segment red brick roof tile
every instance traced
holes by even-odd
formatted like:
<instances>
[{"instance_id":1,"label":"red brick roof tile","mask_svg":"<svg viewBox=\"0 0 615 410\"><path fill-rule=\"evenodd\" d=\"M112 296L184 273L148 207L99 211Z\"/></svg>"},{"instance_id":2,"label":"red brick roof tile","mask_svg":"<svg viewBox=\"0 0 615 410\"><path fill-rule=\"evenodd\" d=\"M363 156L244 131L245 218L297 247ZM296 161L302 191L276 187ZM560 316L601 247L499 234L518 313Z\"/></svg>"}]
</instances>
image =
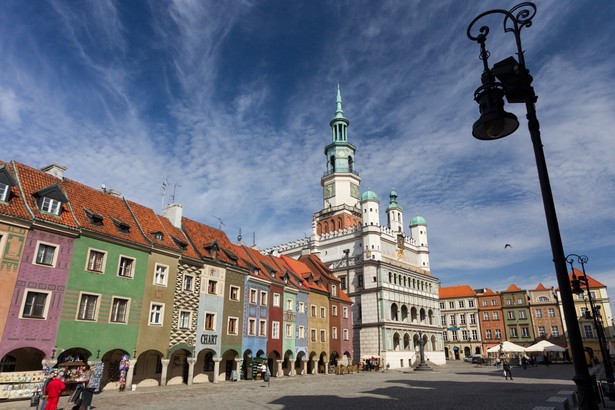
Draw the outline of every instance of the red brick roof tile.
<instances>
[{"instance_id":1,"label":"red brick roof tile","mask_svg":"<svg viewBox=\"0 0 615 410\"><path fill-rule=\"evenodd\" d=\"M14 172L13 164L7 163L0 161L0 168L4 168L8 173L15 184L11 188L8 202L0 202L0 215L12 216L13 217L25 220L30 220L31 216L28 212L23 199L19 186L19 181Z\"/></svg>"},{"instance_id":2,"label":"red brick roof tile","mask_svg":"<svg viewBox=\"0 0 615 410\"><path fill-rule=\"evenodd\" d=\"M469 297L476 296L476 292L468 285L458 285L460 286L444 287L439 288L439 295L440 299L454 298L465 297Z\"/></svg>"}]
</instances>

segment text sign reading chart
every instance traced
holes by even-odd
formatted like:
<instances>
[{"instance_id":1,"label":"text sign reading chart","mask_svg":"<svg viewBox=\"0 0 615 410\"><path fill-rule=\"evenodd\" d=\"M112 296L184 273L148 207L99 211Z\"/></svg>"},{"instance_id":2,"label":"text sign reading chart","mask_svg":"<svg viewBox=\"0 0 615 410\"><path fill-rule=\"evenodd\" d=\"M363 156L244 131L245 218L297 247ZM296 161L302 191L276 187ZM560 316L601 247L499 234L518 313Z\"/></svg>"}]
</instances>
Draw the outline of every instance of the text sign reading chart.
<instances>
[{"instance_id":1,"label":"text sign reading chart","mask_svg":"<svg viewBox=\"0 0 615 410\"><path fill-rule=\"evenodd\" d=\"M212 335L202 334L200 340L201 344L207 345L216 344L217 342L217 335Z\"/></svg>"}]
</instances>

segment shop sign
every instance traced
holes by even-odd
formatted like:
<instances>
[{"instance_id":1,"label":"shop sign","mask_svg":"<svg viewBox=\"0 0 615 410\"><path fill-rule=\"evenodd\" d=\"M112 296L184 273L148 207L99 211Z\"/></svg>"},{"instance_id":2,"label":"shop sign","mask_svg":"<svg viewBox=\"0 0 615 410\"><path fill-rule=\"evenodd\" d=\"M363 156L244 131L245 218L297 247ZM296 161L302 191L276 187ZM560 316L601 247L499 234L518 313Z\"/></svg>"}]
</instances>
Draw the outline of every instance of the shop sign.
<instances>
[{"instance_id":1,"label":"shop sign","mask_svg":"<svg viewBox=\"0 0 615 410\"><path fill-rule=\"evenodd\" d=\"M205 345L209 345L216 344L217 342L217 335L207 334L202 334L200 340L201 344Z\"/></svg>"}]
</instances>

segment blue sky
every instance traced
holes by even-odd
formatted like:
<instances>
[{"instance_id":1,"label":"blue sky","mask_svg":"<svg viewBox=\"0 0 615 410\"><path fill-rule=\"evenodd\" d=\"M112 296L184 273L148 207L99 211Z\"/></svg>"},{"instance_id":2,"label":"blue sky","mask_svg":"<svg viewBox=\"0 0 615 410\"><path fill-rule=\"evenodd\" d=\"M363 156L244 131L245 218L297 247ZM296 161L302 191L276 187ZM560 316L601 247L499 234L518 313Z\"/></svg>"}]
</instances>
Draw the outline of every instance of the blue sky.
<instances>
[{"instance_id":1,"label":"blue sky","mask_svg":"<svg viewBox=\"0 0 615 410\"><path fill-rule=\"evenodd\" d=\"M245 241L263 248L304 237L310 230L312 213L322 208L320 178L325 169L324 146L330 142L329 120L334 116L336 84L341 84L345 116L351 121L348 140L357 147L356 166L361 175L363 191L371 187L385 203L392 187L398 192L407 220L419 213L428 221L432 272L446 286L461 284L502 290L512 283L532 289L541 281L547 287L556 283L535 163L522 105L506 105L522 121L518 132L507 138L489 143L473 139L470 127L478 117L478 105L472 100L482 69L478 46L465 37L468 22L489 7L511 8L517 2L407 1L79 1L3 1L0 10L0 157L39 167L55 162L69 167L66 176L97 188L102 184L158 211L177 183L175 200L183 204L185 216L224 230L233 241L241 229ZM533 26L523 30L523 45L538 97L537 110L565 251L589 256L588 273L615 290L615 213L615 141L612 130L615 119L615 2L605 1L540 1ZM502 32L501 20L493 21L487 45L494 63L515 53L513 36ZM166 177L170 183L163 201L161 184Z\"/></svg>"}]
</instances>

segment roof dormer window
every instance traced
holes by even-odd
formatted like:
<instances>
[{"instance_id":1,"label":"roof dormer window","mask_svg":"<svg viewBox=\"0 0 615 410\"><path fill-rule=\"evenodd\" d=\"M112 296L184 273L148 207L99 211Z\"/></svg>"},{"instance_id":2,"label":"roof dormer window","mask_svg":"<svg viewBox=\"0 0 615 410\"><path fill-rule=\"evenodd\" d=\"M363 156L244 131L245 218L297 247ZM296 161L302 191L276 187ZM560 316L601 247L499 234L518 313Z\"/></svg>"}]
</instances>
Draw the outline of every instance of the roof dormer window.
<instances>
[{"instance_id":1,"label":"roof dormer window","mask_svg":"<svg viewBox=\"0 0 615 410\"><path fill-rule=\"evenodd\" d=\"M171 235L171 237L175 243L180 249L182 251L186 251L188 246L189 245L185 242L176 237Z\"/></svg>"},{"instance_id":2,"label":"roof dormer window","mask_svg":"<svg viewBox=\"0 0 615 410\"><path fill-rule=\"evenodd\" d=\"M91 211L84 207L84 211L88 220L92 225L101 226L103 223L104 217L101 215Z\"/></svg>"},{"instance_id":3,"label":"roof dormer window","mask_svg":"<svg viewBox=\"0 0 615 410\"><path fill-rule=\"evenodd\" d=\"M152 234L155 240L160 241L162 241L164 237L163 233L158 231L159 232L153 232Z\"/></svg>"},{"instance_id":4,"label":"roof dormer window","mask_svg":"<svg viewBox=\"0 0 615 410\"><path fill-rule=\"evenodd\" d=\"M69 201L68 200L58 185L56 184L53 185L38 191L33 195L37 198L37 204L41 212L42 212L54 215L60 215L62 208L62 204Z\"/></svg>"},{"instance_id":5,"label":"roof dormer window","mask_svg":"<svg viewBox=\"0 0 615 410\"><path fill-rule=\"evenodd\" d=\"M10 198L11 186L17 185L8 170L5 166L0 166L0 202L8 202Z\"/></svg>"},{"instance_id":6,"label":"roof dormer window","mask_svg":"<svg viewBox=\"0 0 615 410\"><path fill-rule=\"evenodd\" d=\"M130 229L130 225L119 220L114 218L111 218L114 223L118 229L119 232L123 234L128 234Z\"/></svg>"}]
</instances>

